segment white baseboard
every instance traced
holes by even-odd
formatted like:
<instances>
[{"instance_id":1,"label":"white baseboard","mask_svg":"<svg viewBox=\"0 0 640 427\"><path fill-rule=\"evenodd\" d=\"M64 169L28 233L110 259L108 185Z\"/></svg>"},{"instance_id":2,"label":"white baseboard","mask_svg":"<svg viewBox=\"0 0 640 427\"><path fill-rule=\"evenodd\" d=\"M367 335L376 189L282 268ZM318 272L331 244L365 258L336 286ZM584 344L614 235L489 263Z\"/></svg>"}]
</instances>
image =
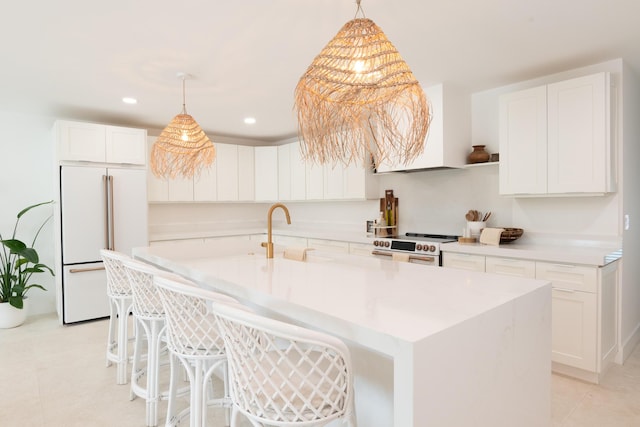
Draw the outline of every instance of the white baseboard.
<instances>
[{"instance_id":1,"label":"white baseboard","mask_svg":"<svg viewBox=\"0 0 640 427\"><path fill-rule=\"evenodd\" d=\"M622 344L619 352L616 357L615 362L619 364L623 364L625 360L629 357L640 341L640 324L638 324L633 332Z\"/></svg>"}]
</instances>

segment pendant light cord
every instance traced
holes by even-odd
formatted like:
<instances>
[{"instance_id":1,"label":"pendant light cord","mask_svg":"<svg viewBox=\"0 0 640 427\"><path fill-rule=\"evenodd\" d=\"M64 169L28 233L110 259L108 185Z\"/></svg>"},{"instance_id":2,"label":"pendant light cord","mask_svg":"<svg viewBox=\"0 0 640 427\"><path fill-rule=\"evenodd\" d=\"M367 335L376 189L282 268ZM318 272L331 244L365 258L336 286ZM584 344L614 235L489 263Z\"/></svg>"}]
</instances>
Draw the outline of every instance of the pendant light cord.
<instances>
[{"instance_id":1,"label":"pendant light cord","mask_svg":"<svg viewBox=\"0 0 640 427\"><path fill-rule=\"evenodd\" d=\"M185 85L185 76L183 76L182 79L183 98L183 107L182 114L187 114L186 111L186 104Z\"/></svg>"},{"instance_id":2,"label":"pendant light cord","mask_svg":"<svg viewBox=\"0 0 640 427\"><path fill-rule=\"evenodd\" d=\"M361 12L362 18L366 18L366 17L363 10L361 6L361 0L356 0L357 8L354 18L355 20L357 17L359 12L360 14Z\"/></svg>"}]
</instances>

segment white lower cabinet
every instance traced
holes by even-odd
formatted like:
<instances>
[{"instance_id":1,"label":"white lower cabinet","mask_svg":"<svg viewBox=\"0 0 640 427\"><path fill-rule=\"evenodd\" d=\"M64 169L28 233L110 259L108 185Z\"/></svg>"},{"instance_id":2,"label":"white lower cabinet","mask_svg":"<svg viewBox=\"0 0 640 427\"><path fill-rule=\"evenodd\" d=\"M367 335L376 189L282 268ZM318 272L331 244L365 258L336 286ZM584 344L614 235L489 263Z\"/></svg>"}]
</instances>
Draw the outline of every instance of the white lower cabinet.
<instances>
[{"instance_id":1,"label":"white lower cabinet","mask_svg":"<svg viewBox=\"0 0 640 427\"><path fill-rule=\"evenodd\" d=\"M307 239L305 238L293 236L273 235L272 238L274 244L285 246L307 247ZM268 240L266 235L265 235L264 241Z\"/></svg>"},{"instance_id":2,"label":"white lower cabinet","mask_svg":"<svg viewBox=\"0 0 640 427\"><path fill-rule=\"evenodd\" d=\"M344 241L340 241L320 239L309 239L307 244L309 248L326 251L332 252L345 253L349 253L349 243Z\"/></svg>"},{"instance_id":3,"label":"white lower cabinet","mask_svg":"<svg viewBox=\"0 0 640 427\"><path fill-rule=\"evenodd\" d=\"M485 256L474 254L443 252L443 266L461 269L548 280L552 285L552 366L554 371L588 381L597 383L615 357L617 350L617 317L618 281L618 262L611 263L603 267L546 262L531 260Z\"/></svg>"},{"instance_id":4,"label":"white lower cabinet","mask_svg":"<svg viewBox=\"0 0 640 427\"><path fill-rule=\"evenodd\" d=\"M372 245L370 244L358 243L349 243L349 252L350 254L367 256L371 256L372 254Z\"/></svg>"},{"instance_id":5,"label":"white lower cabinet","mask_svg":"<svg viewBox=\"0 0 640 427\"><path fill-rule=\"evenodd\" d=\"M493 273L505 275L509 275L519 277L535 278L536 270L536 265L535 261L526 260L509 258L491 257L487 256L485 260L485 271L489 273Z\"/></svg>"},{"instance_id":6,"label":"white lower cabinet","mask_svg":"<svg viewBox=\"0 0 640 427\"><path fill-rule=\"evenodd\" d=\"M485 272L485 256L461 253L455 253L445 252L443 255L443 267L447 267L472 271Z\"/></svg>"}]
</instances>

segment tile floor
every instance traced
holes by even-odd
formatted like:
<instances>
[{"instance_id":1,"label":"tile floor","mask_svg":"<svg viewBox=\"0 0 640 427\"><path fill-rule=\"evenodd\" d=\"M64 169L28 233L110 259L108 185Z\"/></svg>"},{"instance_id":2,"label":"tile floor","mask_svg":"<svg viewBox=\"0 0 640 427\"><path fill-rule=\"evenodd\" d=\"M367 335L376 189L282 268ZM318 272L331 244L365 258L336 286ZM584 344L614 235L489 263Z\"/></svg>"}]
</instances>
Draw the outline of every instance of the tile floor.
<instances>
[{"instance_id":1,"label":"tile floor","mask_svg":"<svg viewBox=\"0 0 640 427\"><path fill-rule=\"evenodd\" d=\"M0 426L5 427L130 427L144 427L145 406L143 399L129 400L129 385L115 385L115 366L105 367L106 320L65 327L58 325L55 315L32 316L19 328L0 331ZM552 427L640 427L640 347L629 357L624 366L614 365L599 386L556 375L552 376ZM222 410L214 409L210 411L209 426L224 426ZM160 405L160 419L163 424L166 403ZM185 398L180 404L185 407L189 404ZM179 425L188 426L188 418Z\"/></svg>"}]
</instances>

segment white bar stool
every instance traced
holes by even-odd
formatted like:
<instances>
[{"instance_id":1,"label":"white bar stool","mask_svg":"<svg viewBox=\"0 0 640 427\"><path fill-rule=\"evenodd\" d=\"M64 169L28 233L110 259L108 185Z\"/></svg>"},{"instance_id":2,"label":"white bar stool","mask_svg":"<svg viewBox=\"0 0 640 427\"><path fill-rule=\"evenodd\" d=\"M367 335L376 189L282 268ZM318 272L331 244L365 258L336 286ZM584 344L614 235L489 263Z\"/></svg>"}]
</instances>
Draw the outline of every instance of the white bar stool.
<instances>
[{"instance_id":1,"label":"white bar stool","mask_svg":"<svg viewBox=\"0 0 640 427\"><path fill-rule=\"evenodd\" d=\"M159 384L160 358L162 351L162 344L165 331L165 315L163 305L153 279L157 274L168 274L149 264L130 259L123 262L132 289L133 301L132 309L137 333L135 340L131 376L131 400L140 397L146 400L146 425L150 427L158 426L158 404L161 399L169 399L170 393L160 393ZM146 358L146 366L144 362L143 341L147 341ZM140 385L140 379L146 377L145 383Z\"/></svg>"},{"instance_id":2,"label":"white bar stool","mask_svg":"<svg viewBox=\"0 0 640 427\"><path fill-rule=\"evenodd\" d=\"M201 297L200 289L193 283L184 279L158 275L153 277L162 301L166 317L168 350L180 360L187 373L190 384L190 407L176 415L170 409L167 416L167 426L174 425L189 413L191 427L200 427L206 425L206 410L208 406L230 408L230 401L228 395L227 369L226 364L227 360L224 350L224 341L219 335L215 317L210 312L206 305L207 301ZM210 380L215 373L222 378L224 385L224 396L208 399L207 391L210 386ZM208 292L209 299L230 304L238 304L235 299L218 293ZM175 394L176 370L172 368L172 375L169 394ZM169 398L170 403L175 399Z\"/></svg>"},{"instance_id":3,"label":"white bar stool","mask_svg":"<svg viewBox=\"0 0 640 427\"><path fill-rule=\"evenodd\" d=\"M320 427L338 419L353 427L357 426L354 404L353 373L349 350L343 342L332 336L261 316L230 305L211 300L210 304L222 334L228 359L232 406L231 426L238 427L238 413L246 416L253 426Z\"/></svg>"},{"instance_id":4,"label":"white bar stool","mask_svg":"<svg viewBox=\"0 0 640 427\"><path fill-rule=\"evenodd\" d=\"M106 357L108 367L114 361L117 367L116 380L117 384L127 384L128 349L129 334L128 327L128 314L130 313L133 299L128 277L122 263L131 258L123 253L101 248L100 253L106 270L107 290L110 306L109 326Z\"/></svg>"}]
</instances>

